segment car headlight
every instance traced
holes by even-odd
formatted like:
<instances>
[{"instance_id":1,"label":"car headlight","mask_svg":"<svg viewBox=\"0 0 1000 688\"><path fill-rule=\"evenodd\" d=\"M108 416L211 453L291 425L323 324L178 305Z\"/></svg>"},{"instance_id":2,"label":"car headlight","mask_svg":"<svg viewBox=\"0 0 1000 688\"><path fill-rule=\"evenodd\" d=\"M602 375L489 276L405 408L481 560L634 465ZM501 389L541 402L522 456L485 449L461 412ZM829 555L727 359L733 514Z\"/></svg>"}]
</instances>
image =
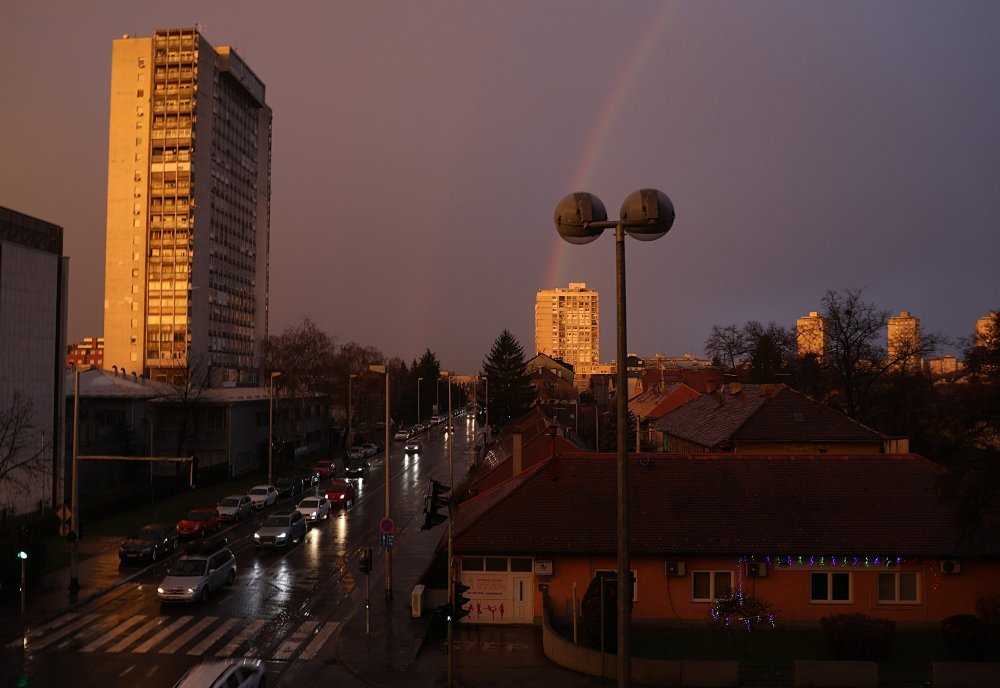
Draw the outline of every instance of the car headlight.
<instances>
[{"instance_id":1,"label":"car headlight","mask_svg":"<svg viewBox=\"0 0 1000 688\"><path fill-rule=\"evenodd\" d=\"M196 591L192 588L187 588L187 592L188 594L193 596L195 592Z\"/></svg>"},{"instance_id":2,"label":"car headlight","mask_svg":"<svg viewBox=\"0 0 1000 688\"><path fill-rule=\"evenodd\" d=\"M158 587L157 589L157 593L160 594L164 594L165 591L163 587Z\"/></svg>"},{"instance_id":3,"label":"car headlight","mask_svg":"<svg viewBox=\"0 0 1000 688\"><path fill-rule=\"evenodd\" d=\"M315 510L311 512L310 516L313 518L315 518L317 515L317 510L316 512Z\"/></svg>"},{"instance_id":4,"label":"car headlight","mask_svg":"<svg viewBox=\"0 0 1000 688\"><path fill-rule=\"evenodd\" d=\"M255 541L259 541L261 536L260 535L259 533L255 533L254 535L254 539Z\"/></svg>"},{"instance_id":5,"label":"car headlight","mask_svg":"<svg viewBox=\"0 0 1000 688\"><path fill-rule=\"evenodd\" d=\"M278 539L285 539L287 536L287 534L285 533L280 533L275 537Z\"/></svg>"}]
</instances>

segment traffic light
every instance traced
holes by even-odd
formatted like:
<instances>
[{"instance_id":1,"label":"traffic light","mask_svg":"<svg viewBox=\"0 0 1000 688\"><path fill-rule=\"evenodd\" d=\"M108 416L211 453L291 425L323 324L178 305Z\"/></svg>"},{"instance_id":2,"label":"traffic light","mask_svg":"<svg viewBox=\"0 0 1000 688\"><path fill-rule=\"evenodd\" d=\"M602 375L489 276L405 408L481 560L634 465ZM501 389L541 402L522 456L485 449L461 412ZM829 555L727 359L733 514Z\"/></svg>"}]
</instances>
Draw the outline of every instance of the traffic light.
<instances>
[{"instance_id":1,"label":"traffic light","mask_svg":"<svg viewBox=\"0 0 1000 688\"><path fill-rule=\"evenodd\" d=\"M372 569L372 552L371 548L363 550L359 561L360 571L365 574L369 574Z\"/></svg>"},{"instance_id":2,"label":"traffic light","mask_svg":"<svg viewBox=\"0 0 1000 688\"><path fill-rule=\"evenodd\" d=\"M470 613L465 607L471 600L463 595L470 589L470 586L462 583L461 581L452 581L453 593L452 611L449 620L455 624Z\"/></svg>"},{"instance_id":3,"label":"traffic light","mask_svg":"<svg viewBox=\"0 0 1000 688\"><path fill-rule=\"evenodd\" d=\"M439 508L448 506L450 501L448 497L442 496L450 491L450 486L444 485L436 480L431 480L429 492L425 496L425 504L424 508L425 520L420 530L428 530L442 523L447 520L447 515L438 513Z\"/></svg>"}]
</instances>

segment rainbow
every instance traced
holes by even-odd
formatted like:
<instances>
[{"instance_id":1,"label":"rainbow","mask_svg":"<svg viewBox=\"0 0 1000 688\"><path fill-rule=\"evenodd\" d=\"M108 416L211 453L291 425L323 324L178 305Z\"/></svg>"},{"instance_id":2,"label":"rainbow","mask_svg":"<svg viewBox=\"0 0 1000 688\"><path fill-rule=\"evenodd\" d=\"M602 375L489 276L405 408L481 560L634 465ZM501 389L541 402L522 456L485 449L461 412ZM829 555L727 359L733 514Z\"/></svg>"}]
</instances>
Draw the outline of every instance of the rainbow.
<instances>
[{"instance_id":1,"label":"rainbow","mask_svg":"<svg viewBox=\"0 0 1000 688\"><path fill-rule=\"evenodd\" d=\"M671 4L665 4L635 43L632 52L615 81L613 91L604 103L588 138L568 191L589 190L587 186L592 180L591 175L601 157L610 134L629 94L660 35L669 13L675 7ZM539 288L548 289L564 286L570 279L565 268L564 253L568 245L553 232L552 250L545 281ZM609 213L617 213L617 207L608 206ZM572 281L585 281L577 274Z\"/></svg>"}]
</instances>

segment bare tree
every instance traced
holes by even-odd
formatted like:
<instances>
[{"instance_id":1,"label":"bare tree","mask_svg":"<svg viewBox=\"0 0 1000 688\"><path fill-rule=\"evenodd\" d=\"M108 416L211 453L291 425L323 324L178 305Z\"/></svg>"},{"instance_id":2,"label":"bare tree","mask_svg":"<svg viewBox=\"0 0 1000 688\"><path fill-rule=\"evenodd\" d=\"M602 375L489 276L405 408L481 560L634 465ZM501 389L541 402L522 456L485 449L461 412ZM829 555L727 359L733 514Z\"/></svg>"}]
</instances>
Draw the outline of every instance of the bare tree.
<instances>
[{"instance_id":1,"label":"bare tree","mask_svg":"<svg viewBox=\"0 0 1000 688\"><path fill-rule=\"evenodd\" d=\"M771 321L766 327L756 320L747 321L742 332L747 348L746 353L749 357L751 382L760 383L775 382L778 374L786 371L795 357L796 345L795 334Z\"/></svg>"},{"instance_id":2,"label":"bare tree","mask_svg":"<svg viewBox=\"0 0 1000 688\"><path fill-rule=\"evenodd\" d=\"M317 326L311 319L305 318L300 325L287 327L280 335L269 337L261 343L261 380L268 380L271 372L281 372L281 377L275 380L276 388L287 394L303 397L313 393L329 390L336 352L336 340Z\"/></svg>"},{"instance_id":3,"label":"bare tree","mask_svg":"<svg viewBox=\"0 0 1000 688\"><path fill-rule=\"evenodd\" d=\"M748 353L748 341L745 331L735 324L723 326L713 325L711 334L706 340L704 344L706 355L725 367L730 372L735 372L737 363Z\"/></svg>"},{"instance_id":4,"label":"bare tree","mask_svg":"<svg viewBox=\"0 0 1000 688\"><path fill-rule=\"evenodd\" d=\"M210 385L211 367L203 357L189 357L184 361L179 363L174 367L170 378L173 382L173 387L165 397L171 408L167 415L169 420L165 419L166 424L176 435L176 445L175 456L185 456L185 445L195 435L194 409L200 397Z\"/></svg>"},{"instance_id":5,"label":"bare tree","mask_svg":"<svg viewBox=\"0 0 1000 688\"><path fill-rule=\"evenodd\" d=\"M39 446L33 441L37 436L34 431L34 411L32 401L24 397L19 390L14 390L6 406L0 409L0 486L7 485L22 489L28 486L29 482L44 472L43 454L45 449Z\"/></svg>"}]
</instances>

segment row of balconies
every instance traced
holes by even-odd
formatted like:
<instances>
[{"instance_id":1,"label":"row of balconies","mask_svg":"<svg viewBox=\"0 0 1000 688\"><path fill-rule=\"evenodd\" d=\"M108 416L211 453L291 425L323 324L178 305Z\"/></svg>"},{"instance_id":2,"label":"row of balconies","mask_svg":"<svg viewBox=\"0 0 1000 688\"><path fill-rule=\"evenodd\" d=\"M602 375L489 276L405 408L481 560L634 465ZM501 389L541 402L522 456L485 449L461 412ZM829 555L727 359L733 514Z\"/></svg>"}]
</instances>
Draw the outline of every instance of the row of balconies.
<instances>
[{"instance_id":1,"label":"row of balconies","mask_svg":"<svg viewBox=\"0 0 1000 688\"><path fill-rule=\"evenodd\" d=\"M196 111L193 106L193 100L189 99L183 100L168 99L160 102L154 102L152 106L152 110L154 114L162 114L166 113L175 114L192 114Z\"/></svg>"}]
</instances>

